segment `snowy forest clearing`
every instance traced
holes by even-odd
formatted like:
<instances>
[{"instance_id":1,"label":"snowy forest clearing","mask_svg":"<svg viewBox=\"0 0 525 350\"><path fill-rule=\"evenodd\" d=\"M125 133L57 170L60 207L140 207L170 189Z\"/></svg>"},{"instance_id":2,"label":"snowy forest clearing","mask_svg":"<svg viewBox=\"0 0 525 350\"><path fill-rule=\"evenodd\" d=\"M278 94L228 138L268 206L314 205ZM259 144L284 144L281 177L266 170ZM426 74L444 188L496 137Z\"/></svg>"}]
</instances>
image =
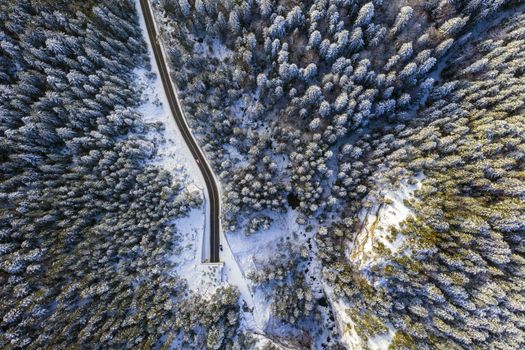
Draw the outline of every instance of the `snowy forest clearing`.
<instances>
[{"instance_id":1,"label":"snowy forest clearing","mask_svg":"<svg viewBox=\"0 0 525 350\"><path fill-rule=\"evenodd\" d=\"M269 212L264 213L271 217L272 223L267 230L263 230L247 235L241 230L227 234L232 253L231 257L239 268L237 272L232 273L229 268L225 268L225 274L230 282L239 288L248 308L244 312L242 327L246 329L263 333L268 330L271 313L272 296L267 288L262 288L249 276L271 266L282 244L290 244L296 248L304 245L316 230L315 228L309 232L305 232L305 226L297 224L297 212L291 209L286 213L281 214ZM235 265L226 263L226 267Z\"/></svg>"},{"instance_id":2,"label":"snowy forest clearing","mask_svg":"<svg viewBox=\"0 0 525 350\"><path fill-rule=\"evenodd\" d=\"M411 210L406 206L405 201L410 199L415 191L421 188L424 175L420 174L414 178L415 183L409 184L405 181L401 183L397 188L386 192L383 203L375 203L369 208L363 208L359 214L359 218L361 225L348 252L350 260L355 264L361 267L367 266L368 264L381 258L381 254L377 250L378 245L381 245L389 250L390 254L397 252L403 244L404 238L402 235L392 236L389 231L390 227L399 227L400 223L411 215Z\"/></svg>"}]
</instances>

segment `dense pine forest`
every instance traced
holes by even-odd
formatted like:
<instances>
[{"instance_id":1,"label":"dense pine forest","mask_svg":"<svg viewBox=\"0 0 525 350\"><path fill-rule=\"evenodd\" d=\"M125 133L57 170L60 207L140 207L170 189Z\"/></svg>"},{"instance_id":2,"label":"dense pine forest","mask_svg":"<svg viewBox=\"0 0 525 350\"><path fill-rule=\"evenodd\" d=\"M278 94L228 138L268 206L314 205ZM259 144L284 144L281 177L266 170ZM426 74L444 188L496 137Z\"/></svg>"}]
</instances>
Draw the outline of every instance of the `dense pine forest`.
<instances>
[{"instance_id":1,"label":"dense pine forest","mask_svg":"<svg viewBox=\"0 0 525 350\"><path fill-rule=\"evenodd\" d=\"M170 274L172 262L165 257L175 250L178 239L174 219L183 216L202 200L187 191L182 180L153 164L159 145L147 139L146 134L156 132L160 125L146 123L134 109L140 102L141 93L134 84L134 68L150 66L134 3L127 1L101 3L93 1L3 1L0 5L0 336L0 349L140 348L169 347L175 339L185 348L201 348L208 343L215 346L236 322L237 294L231 289L222 290L205 303L200 297L188 293L183 280Z\"/></svg>"},{"instance_id":2,"label":"dense pine forest","mask_svg":"<svg viewBox=\"0 0 525 350\"><path fill-rule=\"evenodd\" d=\"M192 191L186 164L177 164L179 173L162 166L166 144L166 124L151 119L140 106L149 102L145 92L155 76L137 1L8 0L0 2L0 349L371 349L520 349L525 347L525 3L521 0L150 0L185 117L220 182L223 232L220 249L225 271L215 289L203 294L189 287L198 270L180 276L178 268L187 239L178 224L193 210L206 204L199 192ZM271 254L246 258L245 251L258 239ZM265 241L266 237L288 229L279 239ZM152 80L138 82L140 70ZM285 226L283 217L294 219L293 225Z\"/></svg>"},{"instance_id":3,"label":"dense pine forest","mask_svg":"<svg viewBox=\"0 0 525 350\"><path fill-rule=\"evenodd\" d=\"M293 248L277 247L278 254L269 261L267 268L251 276L258 286L274 285L272 315L287 325L314 335L309 347L316 348L316 330L328 327L318 314L320 306L308 298L309 288L320 288L305 282L314 258L321 266L322 288L337 318L339 346L352 349L517 349L525 346L524 299L524 150L524 98L525 16L522 1L449 1L431 0L397 1L322 0L298 1L251 0L241 1L183 0L175 1L154 1L183 105L222 182L226 230L252 232L269 226L273 212L298 211L298 224L318 224L312 240L299 255ZM413 188L410 196L399 196L407 188ZM290 198L297 199L297 208L290 208ZM386 347L377 346L378 339L386 340ZM411 213L405 217L392 218L401 212ZM298 296L286 290L303 290Z\"/></svg>"}]
</instances>

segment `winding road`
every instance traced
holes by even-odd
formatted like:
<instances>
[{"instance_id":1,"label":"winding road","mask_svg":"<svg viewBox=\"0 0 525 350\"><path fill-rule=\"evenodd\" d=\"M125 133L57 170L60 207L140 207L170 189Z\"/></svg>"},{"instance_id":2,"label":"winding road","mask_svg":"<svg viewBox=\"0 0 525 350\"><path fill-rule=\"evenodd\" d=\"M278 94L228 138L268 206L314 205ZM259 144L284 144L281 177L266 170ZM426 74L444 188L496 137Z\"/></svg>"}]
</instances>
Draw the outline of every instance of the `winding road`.
<instances>
[{"instance_id":1,"label":"winding road","mask_svg":"<svg viewBox=\"0 0 525 350\"><path fill-rule=\"evenodd\" d=\"M202 151L190 131L170 78L168 66L163 54L159 43L157 39L157 34L151 9L147 0L140 0L140 3L144 17L149 37L152 45L153 51L163 85L172 114L180 131L194 158L203 176L209 196L209 201L210 225L209 229L210 235L210 249L209 262L213 263L220 262L219 256L220 234L220 199L218 187L210 167Z\"/></svg>"}]
</instances>

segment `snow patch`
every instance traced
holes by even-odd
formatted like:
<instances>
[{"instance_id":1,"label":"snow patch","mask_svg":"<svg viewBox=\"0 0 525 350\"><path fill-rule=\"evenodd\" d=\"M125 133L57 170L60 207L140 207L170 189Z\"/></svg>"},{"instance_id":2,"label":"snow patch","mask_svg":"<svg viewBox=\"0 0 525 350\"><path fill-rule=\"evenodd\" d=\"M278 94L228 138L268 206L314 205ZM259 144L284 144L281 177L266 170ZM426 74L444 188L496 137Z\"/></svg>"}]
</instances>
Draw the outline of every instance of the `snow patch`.
<instances>
[{"instance_id":1,"label":"snow patch","mask_svg":"<svg viewBox=\"0 0 525 350\"><path fill-rule=\"evenodd\" d=\"M271 309L271 299L266 292L260 289L256 289L254 295L254 311L252 314L252 323L256 328L261 330L265 329L266 324L269 320L271 315L270 313Z\"/></svg>"},{"instance_id":2,"label":"snow patch","mask_svg":"<svg viewBox=\"0 0 525 350\"><path fill-rule=\"evenodd\" d=\"M177 253L171 256L170 259L173 263L177 265L176 272L182 276L193 276L198 267L201 263L202 249L202 232L204 224L204 215L202 205L201 207L190 210L189 215L176 221L175 224L179 233L178 245L179 247ZM190 289L194 290L198 283L196 278L188 278L188 284L190 285Z\"/></svg>"},{"instance_id":3,"label":"snow patch","mask_svg":"<svg viewBox=\"0 0 525 350\"><path fill-rule=\"evenodd\" d=\"M273 221L268 230L260 231L247 236L240 230L228 233L227 238L231 251L231 256L223 255L225 263L225 277L232 284L240 286L242 303L247 302L243 317L244 321L243 327L248 330L262 332L270 318L270 305L271 301L266 293L246 277L252 272L257 271L269 262L275 254L279 242L286 240L293 240L295 244L301 244L309 237L296 222L297 212L290 210L286 213L281 214L266 210L259 214L269 216Z\"/></svg>"},{"instance_id":4,"label":"snow patch","mask_svg":"<svg viewBox=\"0 0 525 350\"><path fill-rule=\"evenodd\" d=\"M220 255L224 263L224 277L227 282L237 287L240 293L241 298L240 299L241 307L245 306L252 309L254 305L252 293L246 279L245 275L232 251L230 242L225 238L223 233L221 231L221 242L225 242L226 248L225 250L223 244L223 250Z\"/></svg>"},{"instance_id":5,"label":"snow patch","mask_svg":"<svg viewBox=\"0 0 525 350\"><path fill-rule=\"evenodd\" d=\"M384 334L379 334L368 338L367 344L369 349L372 350L388 350L389 347L395 334L395 330L391 327L388 328L388 333Z\"/></svg>"},{"instance_id":6,"label":"snow patch","mask_svg":"<svg viewBox=\"0 0 525 350\"><path fill-rule=\"evenodd\" d=\"M325 285L325 291L329 300L334 314L341 338L341 342L346 346L348 350L360 350L364 348L364 344L362 340L357 333L355 328L355 324L351 317L349 316L347 311L349 308L342 299L336 299L332 289Z\"/></svg>"},{"instance_id":7,"label":"snow patch","mask_svg":"<svg viewBox=\"0 0 525 350\"><path fill-rule=\"evenodd\" d=\"M381 203L375 202L371 207L362 209L359 214L359 220L362 224L348 252L349 258L353 263L360 267L365 266L381 258L375 247L377 243L381 243L393 253L398 252L402 246L405 239L401 234L394 238L389 231L389 227L394 227L399 228L400 223L409 217L412 213L411 209L406 206L404 201L410 199L415 191L421 188L424 175L421 173L414 178L415 183L409 185L407 181L403 181L398 188L384 191L384 201Z\"/></svg>"}]
</instances>

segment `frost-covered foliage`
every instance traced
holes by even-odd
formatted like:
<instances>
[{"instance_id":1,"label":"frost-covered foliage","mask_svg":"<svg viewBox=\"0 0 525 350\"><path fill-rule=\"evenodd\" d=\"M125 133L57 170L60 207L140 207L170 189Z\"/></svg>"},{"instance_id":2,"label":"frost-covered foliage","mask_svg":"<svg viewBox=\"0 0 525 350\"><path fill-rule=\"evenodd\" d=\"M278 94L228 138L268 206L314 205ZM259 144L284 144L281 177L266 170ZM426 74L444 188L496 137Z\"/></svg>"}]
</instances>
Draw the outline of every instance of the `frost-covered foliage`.
<instances>
[{"instance_id":1,"label":"frost-covered foliage","mask_svg":"<svg viewBox=\"0 0 525 350\"><path fill-rule=\"evenodd\" d=\"M244 218L288 209L287 197L297 197L302 223L313 217L325 223L316 236L314 248L324 267L322 278L347 307L351 326L344 324L339 330L344 333L350 326L365 345L389 337L390 349L477 348L512 349L524 347L524 222L524 78L525 34L522 1L404 1L314 0L304 1L264 0L230 1L205 0L190 2L187 8L176 1L154 1L180 93L190 122L222 182L227 228L253 224L259 221L242 222ZM418 174L424 174L422 186L406 204L413 216L390 230L389 236L403 236L394 252L381 245L378 261L362 266L351 260L353 241L362 224L358 213L387 201L384 189L397 190L405 181L410 184Z\"/></svg>"},{"instance_id":2,"label":"frost-covered foliage","mask_svg":"<svg viewBox=\"0 0 525 350\"><path fill-rule=\"evenodd\" d=\"M223 346L232 339L237 322L237 293L231 289L221 290L208 301L187 293L184 281L170 275L172 264L167 258L177 247L175 219L182 216L201 199L185 189L183 180L153 164L161 141L160 135L150 142L147 133L158 133L159 124L147 124L135 110L140 102L141 91L133 85L135 69L149 66L147 53L133 2L55 1L20 1L1 1L0 9L0 349L134 348L169 347L175 339L182 347L202 348L206 344Z\"/></svg>"},{"instance_id":3,"label":"frost-covered foliage","mask_svg":"<svg viewBox=\"0 0 525 350\"><path fill-rule=\"evenodd\" d=\"M330 274L337 291L347 297L355 319L361 319L365 315L374 321L359 328L363 338L372 337L378 333L376 324L391 325L397 330L390 347L394 349L436 349L475 348L516 349L525 346L525 299L524 198L525 123L523 62L525 43L521 28L525 25L525 15L515 15L467 45L450 58L449 68L442 80L432 91L426 105L403 129L393 133L393 139L402 147L390 149L381 159L391 170L383 174L394 184L401 178L410 178L422 171L426 176L421 189L409 204L415 214L399 227L392 227L392 234L406 237L402 248L367 271L358 271L353 263L342 265L338 275ZM331 259L339 259L335 253Z\"/></svg>"},{"instance_id":4,"label":"frost-covered foliage","mask_svg":"<svg viewBox=\"0 0 525 350\"><path fill-rule=\"evenodd\" d=\"M289 241L288 244L281 243L278 247L278 252L272 259L270 263L268 263L259 270L252 273L250 277L255 283L267 286L266 289L276 294L275 300L273 301L272 308L273 313L281 320L293 323L312 314L314 309L314 303L311 292L307 288L304 283L304 277L297 273L294 268L299 262L303 261L298 251L291 250ZM294 293L289 293L290 290L294 290Z\"/></svg>"},{"instance_id":5,"label":"frost-covered foliage","mask_svg":"<svg viewBox=\"0 0 525 350\"><path fill-rule=\"evenodd\" d=\"M327 320L327 307L324 292L314 290L308 281L311 277L312 259L308 257L306 244L300 247L287 240L281 240L277 245L275 254L267 261L261 260L254 256L254 263L255 267L248 276L253 282L267 304L266 308L271 315L264 328L265 334L269 337L278 337L293 348L333 348L338 346L337 333L332 321Z\"/></svg>"},{"instance_id":6,"label":"frost-covered foliage","mask_svg":"<svg viewBox=\"0 0 525 350\"><path fill-rule=\"evenodd\" d=\"M375 168L358 161L369 149L371 125L391 124L410 118L412 110L423 103L434 82L431 72L467 26L472 27L497 11L501 3L473 2L467 4L430 1L403 6L403 2L322 0L314 1L227 1L208 0L191 2L167 1L153 1L164 30L163 35L183 102L191 123L222 181L224 195L226 228L235 229L240 212L246 213L266 209L282 211L287 209L286 197L290 192L298 196L301 212L308 215L332 208L332 204L360 199L367 190L366 176ZM348 142L351 149L346 154L340 151Z\"/></svg>"}]
</instances>

